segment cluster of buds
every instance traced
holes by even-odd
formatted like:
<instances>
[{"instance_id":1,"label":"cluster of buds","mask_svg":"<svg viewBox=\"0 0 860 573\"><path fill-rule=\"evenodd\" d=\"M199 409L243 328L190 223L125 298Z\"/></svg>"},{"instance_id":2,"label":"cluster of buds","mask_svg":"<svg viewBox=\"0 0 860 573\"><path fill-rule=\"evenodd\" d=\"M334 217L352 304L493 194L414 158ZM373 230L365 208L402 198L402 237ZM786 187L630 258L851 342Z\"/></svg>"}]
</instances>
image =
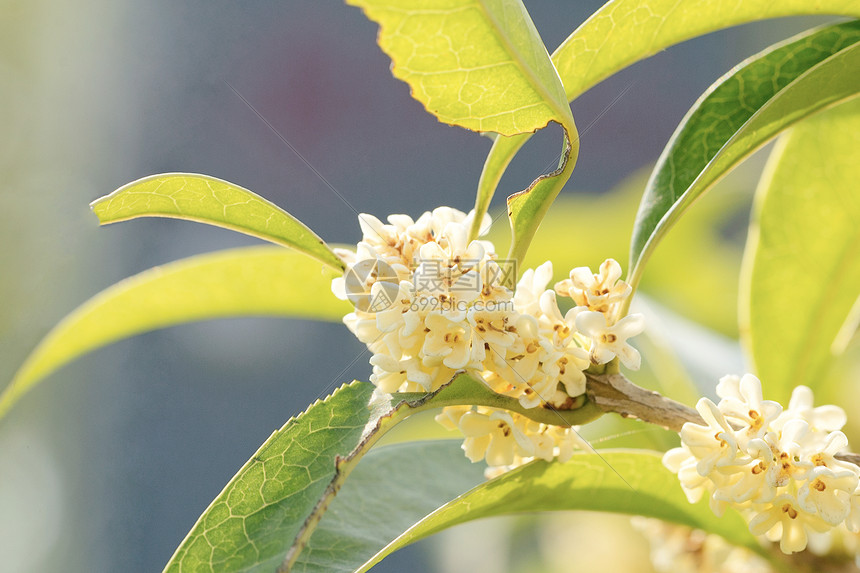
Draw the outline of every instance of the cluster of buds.
<instances>
[{"instance_id":1,"label":"cluster of buds","mask_svg":"<svg viewBox=\"0 0 860 573\"><path fill-rule=\"evenodd\" d=\"M333 280L332 290L339 298L351 300L356 309L344 318L345 325L371 350L372 381L381 392L434 391L465 369L496 392L517 399L524 408L549 407L567 410L585 390L585 369L617 358L629 368L639 368L640 355L626 340L645 328L641 315L619 316L632 289L621 280L621 267L613 260L606 260L595 275L586 266L572 270L569 278L548 289L553 273L551 262L526 271L513 289L516 268L499 259L491 242L467 239L474 215L443 206L414 220L406 215L389 215L387 224L368 214L358 216L363 235L355 250L337 250L347 267L344 276ZM464 448L472 461L486 459L491 467L509 467L534 458L568 457L576 440L574 428L545 427L521 416L485 408L444 411L439 419L458 428L467 436ZM574 306L563 315L556 297L571 297ZM483 233L489 230L490 218L482 220Z\"/></svg>"},{"instance_id":2,"label":"cluster of buds","mask_svg":"<svg viewBox=\"0 0 860 573\"><path fill-rule=\"evenodd\" d=\"M485 474L491 477L535 459L568 461L576 449L587 449L588 445L577 433L577 428L543 424L517 413L481 406L454 406L445 408L435 419L448 430L459 430L464 436L463 450L468 458L475 463L484 459L489 466Z\"/></svg>"},{"instance_id":3,"label":"cluster of buds","mask_svg":"<svg viewBox=\"0 0 860 573\"><path fill-rule=\"evenodd\" d=\"M788 408L784 410L780 404L763 399L760 380L749 373L741 378L730 376L722 378L716 389L721 400L718 405L706 398L699 400L697 409L707 425L686 423L680 432L682 446L665 453L663 464L677 474L689 500L694 503L707 492L713 510L719 515L728 507L733 507L748 518L750 532L778 542L783 553L802 551L818 534L831 532L841 535L860 530L860 467L836 458L849 445L846 436L840 431L846 421L845 411L835 406L813 407L813 397L810 388L799 386L794 390Z\"/></svg>"}]
</instances>

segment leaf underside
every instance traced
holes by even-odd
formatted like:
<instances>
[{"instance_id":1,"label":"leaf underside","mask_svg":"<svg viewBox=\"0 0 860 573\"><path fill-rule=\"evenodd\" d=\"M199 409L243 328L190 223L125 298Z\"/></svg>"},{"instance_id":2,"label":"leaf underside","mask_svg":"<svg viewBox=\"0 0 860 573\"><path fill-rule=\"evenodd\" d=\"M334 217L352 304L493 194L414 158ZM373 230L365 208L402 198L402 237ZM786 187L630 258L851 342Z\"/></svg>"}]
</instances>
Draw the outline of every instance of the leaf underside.
<instances>
[{"instance_id":1,"label":"leaf underside","mask_svg":"<svg viewBox=\"0 0 860 573\"><path fill-rule=\"evenodd\" d=\"M473 464L463 455L459 441L414 442L380 447L371 451L354 470L329 508L292 569L293 573L345 573L355 571L404 531L430 513L483 481L483 464Z\"/></svg>"},{"instance_id":2,"label":"leaf underside","mask_svg":"<svg viewBox=\"0 0 860 573\"><path fill-rule=\"evenodd\" d=\"M487 517L520 513L565 510L590 510L646 516L696 528L722 536L731 543L761 554L763 550L755 537L750 534L742 517L731 509L721 517L715 516L705 499L695 505L688 502L675 476L662 465L660 456L653 453L603 450L600 454L577 454L567 463L536 461L506 473L475 488L435 511L406 531L359 571L365 571L387 555L409 544L455 525Z\"/></svg>"},{"instance_id":3,"label":"leaf underside","mask_svg":"<svg viewBox=\"0 0 860 573\"><path fill-rule=\"evenodd\" d=\"M356 382L342 387L323 401L311 405L306 412L291 420L268 440L231 481L200 518L167 567L166 571L244 571L273 566L287 571L299 560L340 488L361 459L379 438L403 419L415 413L447 406L481 404L513 410L521 409L517 401L497 394L477 379L462 375L431 394L374 395L371 383ZM593 406L586 405L579 409L555 413L552 421L574 425L587 422L603 413ZM549 410L535 409L537 415L554 415Z\"/></svg>"}]
</instances>

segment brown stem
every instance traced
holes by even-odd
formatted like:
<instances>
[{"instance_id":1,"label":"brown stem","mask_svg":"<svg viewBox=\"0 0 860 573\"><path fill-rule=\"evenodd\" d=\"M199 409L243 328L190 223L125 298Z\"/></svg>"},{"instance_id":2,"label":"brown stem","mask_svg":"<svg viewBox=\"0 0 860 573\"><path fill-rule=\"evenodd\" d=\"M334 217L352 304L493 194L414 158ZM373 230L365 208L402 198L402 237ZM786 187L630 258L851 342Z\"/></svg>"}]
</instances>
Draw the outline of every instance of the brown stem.
<instances>
[{"instance_id":1,"label":"brown stem","mask_svg":"<svg viewBox=\"0 0 860 573\"><path fill-rule=\"evenodd\" d=\"M621 374L592 374L587 372L587 393L589 400L606 413L616 413L624 417L633 417L648 423L655 424L679 433L686 422L704 425L704 421L695 409L665 397L657 392L644 389L634 384ZM839 459L860 466L860 454L846 453L835 455Z\"/></svg>"},{"instance_id":2,"label":"brown stem","mask_svg":"<svg viewBox=\"0 0 860 573\"><path fill-rule=\"evenodd\" d=\"M625 417L634 417L648 423L659 425L676 432L680 431L684 423L689 422L704 425L704 421L696 410L663 396L657 392L644 389L632 383L620 373L597 375L586 373L588 380L586 392L590 400L605 412L613 412Z\"/></svg>"}]
</instances>

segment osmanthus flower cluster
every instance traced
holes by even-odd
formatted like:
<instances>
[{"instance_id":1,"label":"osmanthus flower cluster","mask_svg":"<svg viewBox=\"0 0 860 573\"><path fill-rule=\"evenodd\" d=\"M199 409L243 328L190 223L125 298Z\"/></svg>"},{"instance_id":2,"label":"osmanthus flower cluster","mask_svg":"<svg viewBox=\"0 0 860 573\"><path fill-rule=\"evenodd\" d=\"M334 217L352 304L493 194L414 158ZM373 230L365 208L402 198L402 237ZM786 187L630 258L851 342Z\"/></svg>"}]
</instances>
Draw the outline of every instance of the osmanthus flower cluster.
<instances>
[{"instance_id":1,"label":"osmanthus flower cluster","mask_svg":"<svg viewBox=\"0 0 860 573\"><path fill-rule=\"evenodd\" d=\"M368 214L358 216L363 235L355 250L336 250L347 266L344 276L333 281L332 290L339 298L352 300L356 309L343 318L346 325L371 350L372 381L381 392L434 391L464 370L486 383L493 391L517 399L524 408L548 407L567 410L585 390L585 369L619 358L628 368L639 368L640 355L626 340L644 330L642 315L618 316L632 289L621 280L621 268L614 260L604 262L596 275L584 267L572 270L569 277L548 289L553 273L551 262L525 271L514 289L510 275L515 270L499 258L491 241L467 239L474 215L442 206L415 219L405 215L389 215L387 224ZM575 446L582 446L574 428L541 424L519 414L483 407L447 408L437 419L445 426L459 429L466 437L463 449L472 461L486 460L491 467L501 468L514 466L535 457L569 459ZM557 297L572 298L573 307L562 315ZM482 220L483 233L489 230L490 218Z\"/></svg>"},{"instance_id":2,"label":"osmanthus flower cluster","mask_svg":"<svg viewBox=\"0 0 860 573\"><path fill-rule=\"evenodd\" d=\"M697 409L707 425L685 423L680 433L682 445L667 452L663 459L664 465L677 474L689 500L694 503L707 492L713 510L719 515L728 507L734 507L747 517L751 533L779 542L781 550L786 553L801 551L810 543L820 548L829 543L826 534L847 539L860 529L860 467L836 458L849 444L841 429L847 420L844 411L836 406L813 407L813 397L810 388L801 385L794 390L787 410L775 402L763 399L761 383L755 376L748 374L740 378L730 375L721 379L716 389L721 401L717 405L705 397L698 401Z\"/></svg>"}]
</instances>

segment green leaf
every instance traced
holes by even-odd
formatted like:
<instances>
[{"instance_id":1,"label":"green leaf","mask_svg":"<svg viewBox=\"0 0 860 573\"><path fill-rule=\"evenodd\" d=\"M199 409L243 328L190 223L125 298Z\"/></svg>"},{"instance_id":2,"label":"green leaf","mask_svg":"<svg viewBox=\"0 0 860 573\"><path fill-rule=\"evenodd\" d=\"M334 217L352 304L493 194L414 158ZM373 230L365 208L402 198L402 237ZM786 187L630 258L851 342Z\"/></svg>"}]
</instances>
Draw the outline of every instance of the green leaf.
<instances>
[{"instance_id":1,"label":"green leaf","mask_svg":"<svg viewBox=\"0 0 860 573\"><path fill-rule=\"evenodd\" d=\"M831 362L842 351L856 328L856 317L847 323L860 294L860 195L855 191L860 176L860 101L854 100L802 123L791 130L775 150L759 190L744 263L741 317L743 340L769 395L780 401L786 400L794 386L802 384L815 388L825 378Z\"/></svg>"},{"instance_id":2,"label":"green leaf","mask_svg":"<svg viewBox=\"0 0 860 573\"><path fill-rule=\"evenodd\" d=\"M380 24L379 45L392 61L392 74L410 85L413 97L442 122L481 132L492 132L508 135L535 131L554 121L566 125L573 123L562 85L545 47L525 8L518 0L348 0L351 4L362 8L369 19Z\"/></svg>"},{"instance_id":3,"label":"green leaf","mask_svg":"<svg viewBox=\"0 0 860 573\"><path fill-rule=\"evenodd\" d=\"M483 132L494 132L505 136L533 132L554 121L562 125L565 132L564 152L557 171L539 178L527 189L509 198L508 205L513 241L508 259L521 260L544 214L570 176L578 153L578 137L564 90L547 52L525 8L519 0L443 0L416 2L412 0L347 0L352 4L362 7L369 18L380 24L379 45L392 59L394 76L408 83L414 97L441 121ZM482 216L475 219L471 232L474 239L479 233ZM485 213L489 200L477 207L481 214Z\"/></svg>"},{"instance_id":4,"label":"green leaf","mask_svg":"<svg viewBox=\"0 0 860 573\"><path fill-rule=\"evenodd\" d=\"M562 43L552 56L563 82L568 99L574 99L601 81L632 64L655 54L675 44L725 28L771 18L806 15L833 15L860 17L860 5L854 0L745 0L741 2L729 0L617 0L608 3L595 13Z\"/></svg>"},{"instance_id":5,"label":"green leaf","mask_svg":"<svg viewBox=\"0 0 860 573\"><path fill-rule=\"evenodd\" d=\"M473 240L477 239L482 230L480 226L484 215L488 210L493 196L504 173L518 151L529 139L529 134L510 137L496 137L482 169L478 184L474 210L476 214L473 220L469 238Z\"/></svg>"},{"instance_id":6,"label":"green leaf","mask_svg":"<svg viewBox=\"0 0 860 573\"><path fill-rule=\"evenodd\" d=\"M378 447L369 452L350 476L324 516L292 570L297 573L310 573L353 572L399 535L428 514L483 481L483 464L473 464L463 454L459 441L445 440L440 441L409 443Z\"/></svg>"},{"instance_id":7,"label":"green leaf","mask_svg":"<svg viewBox=\"0 0 860 573\"><path fill-rule=\"evenodd\" d=\"M651 56L677 43L725 28L765 19L789 16L828 14L860 18L860 4L854 0L823 0L812 2L805 0L745 0L741 2L730 0L615 0L606 4L571 34L553 54L551 58L562 80L567 99L571 101L606 78L634 63ZM476 206L478 222L486 210L502 176L513 157L531 136L526 134L507 138L497 138L486 160L478 187Z\"/></svg>"},{"instance_id":8,"label":"green leaf","mask_svg":"<svg viewBox=\"0 0 860 573\"><path fill-rule=\"evenodd\" d=\"M435 511L409 529L358 570L365 571L391 553L409 544L455 525L482 518L528 512L567 510L590 510L646 516L696 528L722 536L729 542L766 556L766 552L750 532L741 516L729 508L721 518L715 517L706 500L691 505L683 493L676 476L663 467L659 456L651 453L616 451L605 451L600 454L577 454L567 463L536 461L506 473L475 488Z\"/></svg>"},{"instance_id":9,"label":"green leaf","mask_svg":"<svg viewBox=\"0 0 860 573\"><path fill-rule=\"evenodd\" d=\"M371 417L368 406L374 387L367 383L355 382L340 388L324 400L315 402L305 412L290 420L267 440L230 482L200 518L164 570L170 572L182 572L275 570L281 565L293 539L297 537L320 500L324 498L341 460L356 448Z\"/></svg>"},{"instance_id":10,"label":"green leaf","mask_svg":"<svg viewBox=\"0 0 860 573\"><path fill-rule=\"evenodd\" d=\"M338 270L344 270L344 264L313 231L281 208L248 190L228 182L209 176L193 174L172 173L149 176L123 186L112 193L95 201L90 205L102 225L143 217L159 217L176 218L211 224L240 232L300 251Z\"/></svg>"},{"instance_id":11,"label":"green leaf","mask_svg":"<svg viewBox=\"0 0 860 573\"><path fill-rule=\"evenodd\" d=\"M268 441L240 471L199 519L168 565L167 571L243 571L280 565L286 571L296 563L332 501L362 457L387 431L412 414L453 405L490 405L532 414L539 422L550 418L554 424L577 425L594 419L603 413L588 401L578 409L558 412L537 408L525 412L516 400L495 394L485 384L461 374L450 383L429 394L373 395L373 385L358 382L342 387L326 400L314 404L303 414L288 423Z\"/></svg>"},{"instance_id":12,"label":"green leaf","mask_svg":"<svg viewBox=\"0 0 860 573\"><path fill-rule=\"evenodd\" d=\"M236 249L192 257L148 270L117 283L93 297L62 320L43 340L27 359L0 397L0 418L27 391L39 381L73 359L108 344L144 332L193 321L232 316L257 315L291 317L338 321L352 309L349 303L336 299L330 292L330 281L339 273L301 254L277 247L262 246Z\"/></svg>"},{"instance_id":13,"label":"green leaf","mask_svg":"<svg viewBox=\"0 0 860 573\"><path fill-rule=\"evenodd\" d=\"M565 148L562 153L558 169L552 173L540 176L525 190L507 197L507 206L512 234L512 243L507 259L518 264L522 262L536 232L549 208L569 178L575 165L575 159L578 152L578 139L572 143L566 131L564 137ZM514 277L516 273L512 273L508 276Z\"/></svg>"},{"instance_id":14,"label":"green leaf","mask_svg":"<svg viewBox=\"0 0 860 573\"><path fill-rule=\"evenodd\" d=\"M696 199L742 160L783 130L816 112L856 96L860 90L860 22L852 21L845 24L818 29L765 51L749 59L711 87L690 110L662 153L642 198L631 241L630 283L636 288L648 257L669 229Z\"/></svg>"}]
</instances>

